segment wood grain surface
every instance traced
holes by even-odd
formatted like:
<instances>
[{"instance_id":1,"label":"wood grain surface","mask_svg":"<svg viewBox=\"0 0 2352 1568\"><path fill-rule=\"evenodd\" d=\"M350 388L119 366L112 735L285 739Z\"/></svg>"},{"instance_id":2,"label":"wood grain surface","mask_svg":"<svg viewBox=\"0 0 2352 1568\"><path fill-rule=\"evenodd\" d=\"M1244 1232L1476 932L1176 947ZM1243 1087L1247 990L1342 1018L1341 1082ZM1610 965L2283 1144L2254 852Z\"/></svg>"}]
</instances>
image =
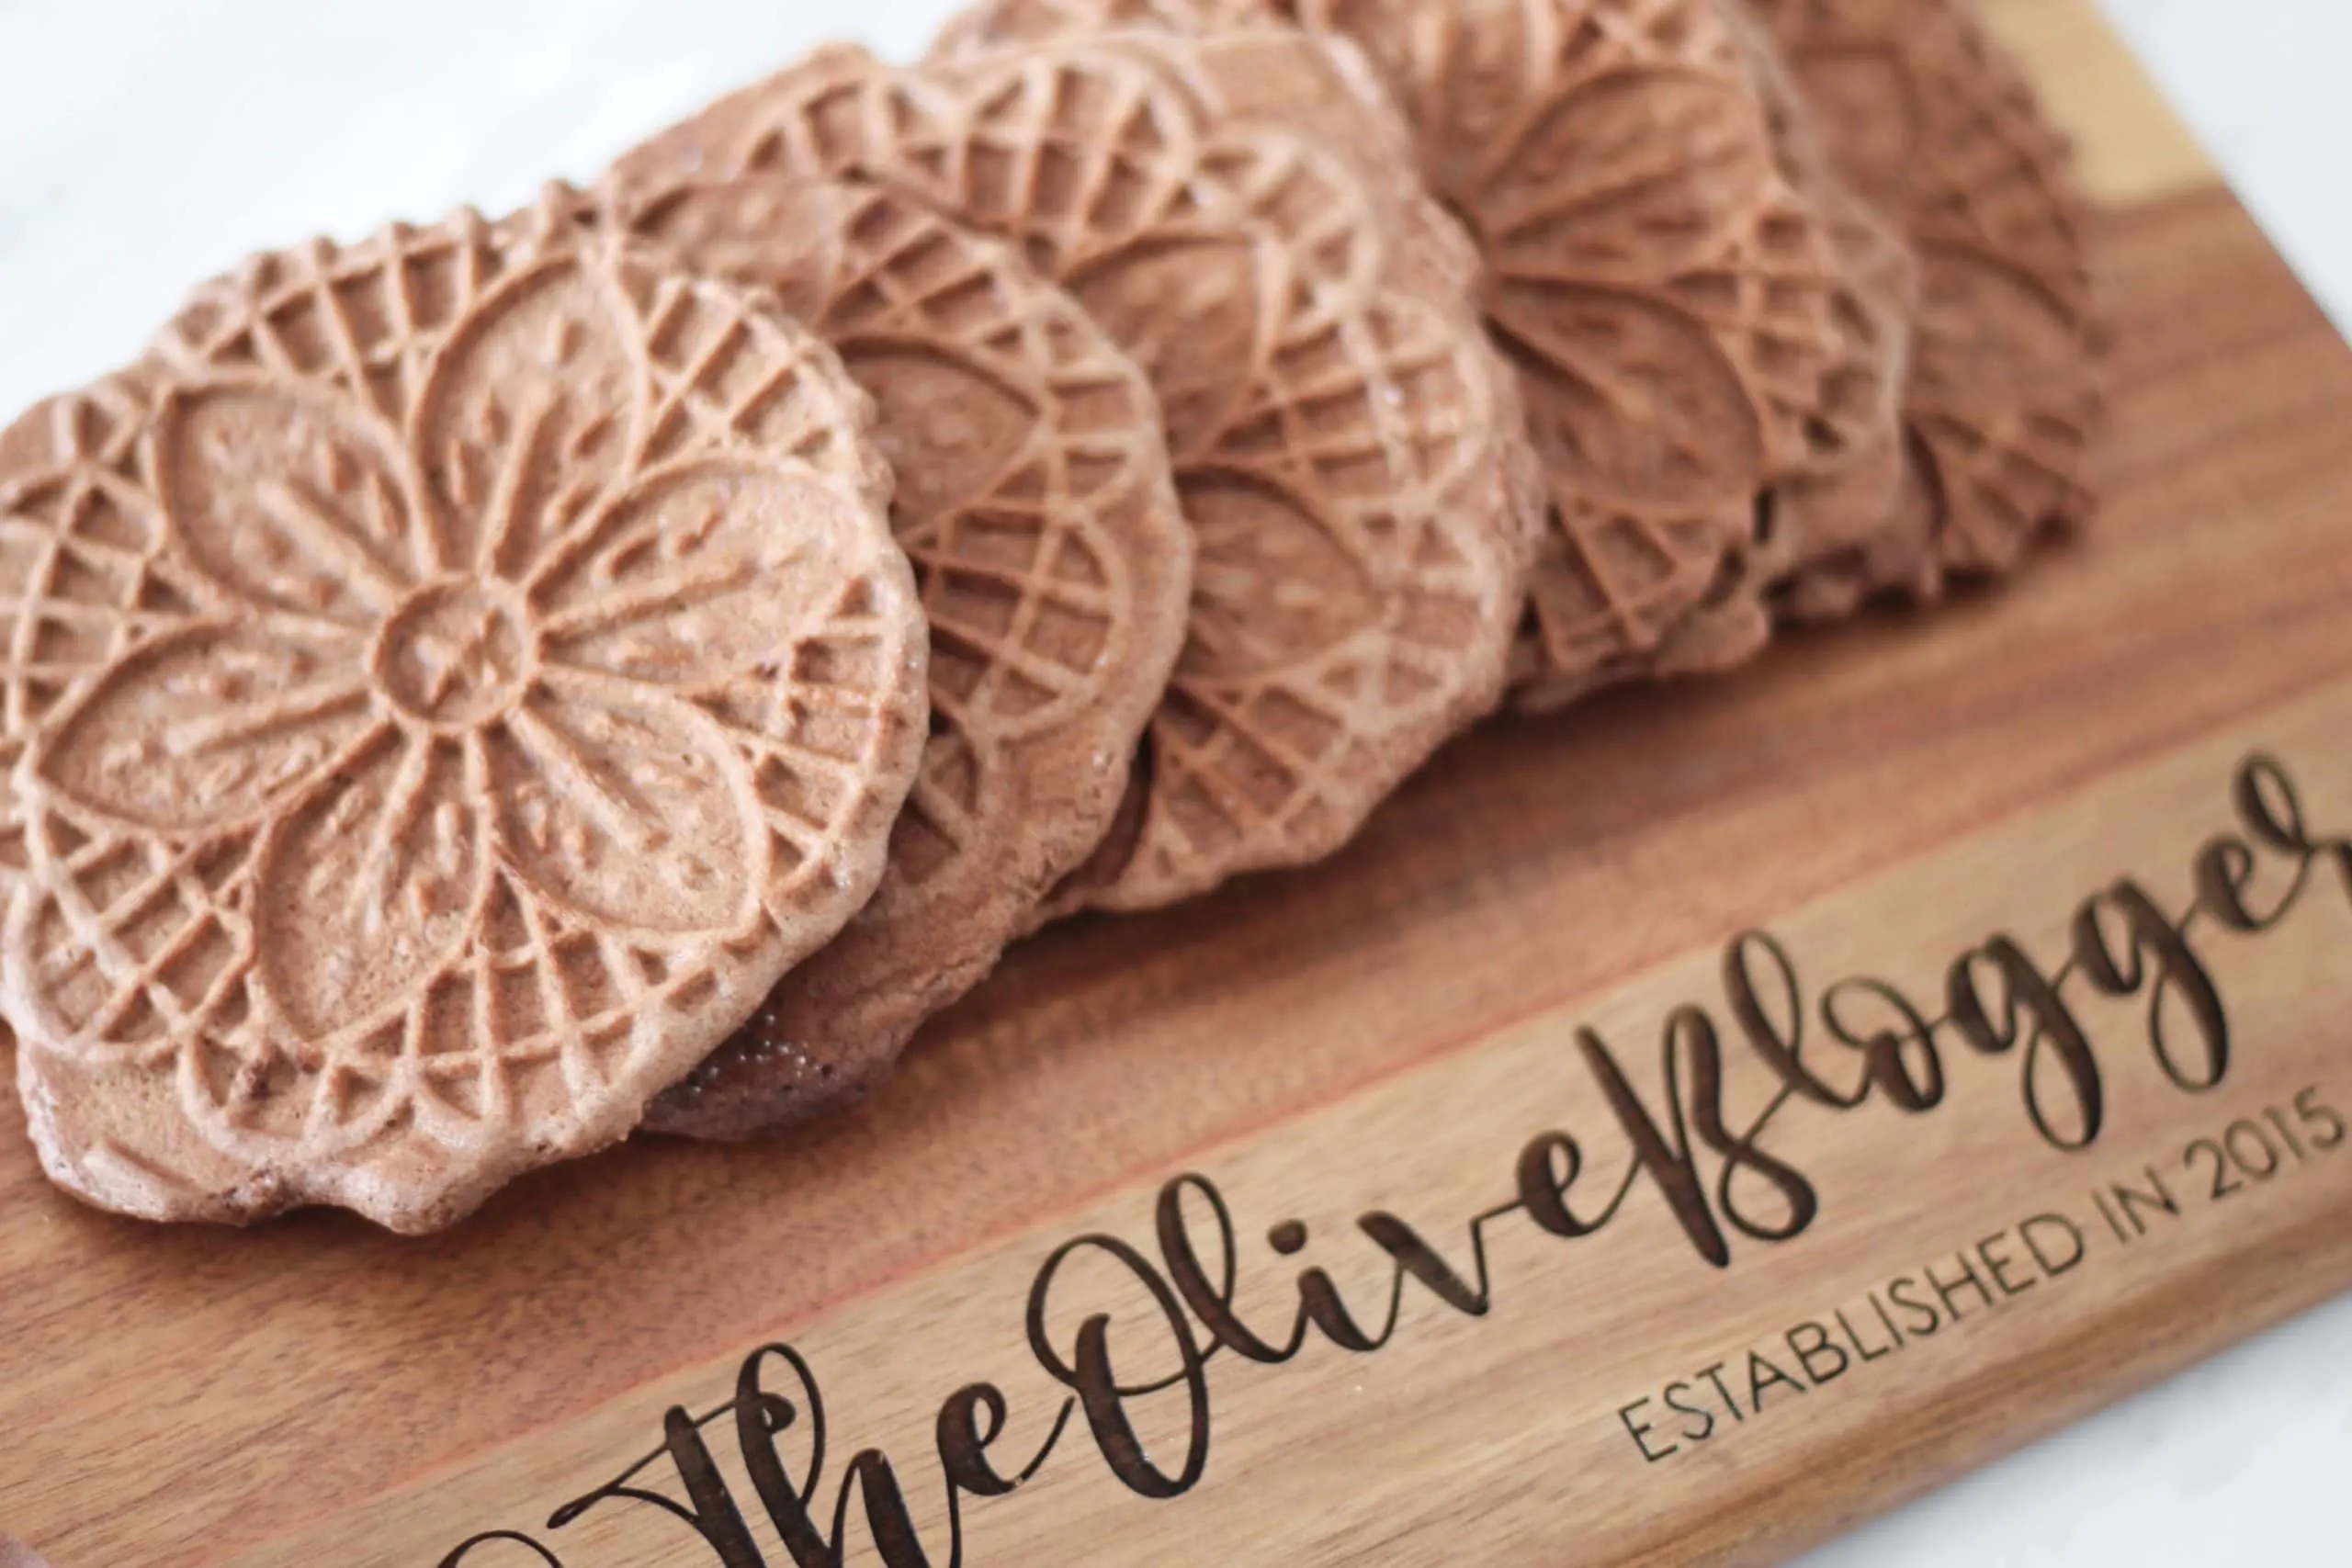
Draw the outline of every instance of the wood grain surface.
<instances>
[{"instance_id":1,"label":"wood grain surface","mask_svg":"<svg viewBox=\"0 0 2352 1568\"><path fill-rule=\"evenodd\" d=\"M731 1352L235 1561L244 1567L526 1564L525 1533L567 1568L751 1568L762 1562L1314 1565L1470 1562L1569 1568L1764 1562L2262 1325L2352 1284L2352 678L1746 933L1402 1071L1072 1214L790 1326L792 1354ZM1006 1495L951 1445L957 1389L989 1387L968 1443L1021 1486ZM794 1411L780 1438L738 1428L745 1372ZM2028 982L1999 980L1998 937L2013 942L2057 999L2019 1027ZM1859 1043L1891 1026L1917 1032L1874 1060L1826 1034L1833 1018ZM763 1489L748 1459L774 1444L792 1490ZM1101 1314L1102 1361L1090 1391L1081 1324ZM1767 1038L1819 1075L1810 1082L1770 1066ZM2087 1046L2074 1071L2060 1042L2072 1023ZM1611 1104L1614 1073L1639 1105Z\"/></svg>"},{"instance_id":2,"label":"wood grain surface","mask_svg":"<svg viewBox=\"0 0 2352 1568\"><path fill-rule=\"evenodd\" d=\"M2003 0L1997 11L2083 143L2102 213L2096 261L2117 331L2114 427L2100 457L2108 504L2095 530L2010 588L1791 641L1736 680L1611 697L1559 720L1494 725L1453 747L1328 866L1250 883L1158 918L1076 921L1014 953L998 978L927 1033L902 1075L862 1111L775 1145L732 1150L650 1142L522 1183L451 1235L401 1242L335 1215L305 1215L249 1233L155 1230L85 1211L45 1186L15 1117L0 1119L0 1524L64 1568L263 1561L432 1561L454 1538L382 1534L416 1498L613 1421L650 1446L669 1397L712 1398L711 1366L765 1338L838 1322L1089 1211L1185 1166L1272 1147L1338 1102L1419 1066L1484 1050L1515 1028L2000 823L2030 820L2352 671L2352 355L2084 7ZM2154 1347L2131 1362L2048 1360L2027 1369L2053 1397L2007 1411L1997 1390L1950 1382L1919 1419L1969 1440L1911 1453L1871 1486L1790 1483L1780 1530L1755 1534L1756 1557L1783 1549L2252 1327L2281 1300L2256 1254L2234 1278L2208 1269L2184 1336L2143 1314L2109 1325ZM868 1384L905 1377L923 1421L962 1362L922 1360L901 1345ZM1811 1457L1830 1476L1876 1438L1849 1433ZM2082 887L2062 878L2021 912L2056 911ZM1837 1297L1781 1278L1792 1309ZM1366 1541L1361 1562L1430 1562ZM1341 1185L1332 1201L1376 1201L1377 1184ZM571 1494L517 1496L515 1520ZM1922 1258L1967 1238L1921 1234ZM475 1522L435 1507L434 1529Z\"/></svg>"}]
</instances>

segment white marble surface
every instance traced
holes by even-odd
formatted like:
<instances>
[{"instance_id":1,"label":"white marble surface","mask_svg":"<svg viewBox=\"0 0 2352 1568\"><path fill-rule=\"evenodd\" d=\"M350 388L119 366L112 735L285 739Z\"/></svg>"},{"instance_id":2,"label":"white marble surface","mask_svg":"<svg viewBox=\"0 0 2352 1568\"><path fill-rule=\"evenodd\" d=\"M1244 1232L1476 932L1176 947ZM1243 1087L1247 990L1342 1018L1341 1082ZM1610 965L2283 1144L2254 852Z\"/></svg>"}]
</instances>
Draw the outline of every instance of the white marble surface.
<instances>
[{"instance_id":1,"label":"white marble surface","mask_svg":"<svg viewBox=\"0 0 2352 1568\"><path fill-rule=\"evenodd\" d=\"M526 199L547 174L588 175L637 136L820 37L853 35L892 55L919 48L945 0L0 0L0 410L97 373L131 352L189 282L258 245L322 231L356 236L391 216L430 216L465 200L492 210ZM2307 1317L1811 1555L1809 1568L2116 1568L2352 1563L2352 1298ZM2116 17L2339 321L2352 324L2352 206L2339 191L2341 150L2352 141L2352 6L2342 0L2109 0Z\"/></svg>"}]
</instances>

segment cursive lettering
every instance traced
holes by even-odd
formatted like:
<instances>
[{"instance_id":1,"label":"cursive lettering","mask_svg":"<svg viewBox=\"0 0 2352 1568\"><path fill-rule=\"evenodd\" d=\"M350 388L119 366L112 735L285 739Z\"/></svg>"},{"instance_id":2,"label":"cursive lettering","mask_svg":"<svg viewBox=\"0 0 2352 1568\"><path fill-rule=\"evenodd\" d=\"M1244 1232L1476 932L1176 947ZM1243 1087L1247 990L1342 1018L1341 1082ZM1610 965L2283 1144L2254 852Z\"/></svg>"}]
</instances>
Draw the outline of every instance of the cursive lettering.
<instances>
[{"instance_id":1,"label":"cursive lettering","mask_svg":"<svg viewBox=\"0 0 2352 1568\"><path fill-rule=\"evenodd\" d=\"M2201 932L2261 937L2329 881L2352 903L2352 839L2314 832L2285 766L2256 753L2239 766L2230 793L2237 829L2206 840L2192 859L2193 903L2176 917L2132 878L2113 881L2076 905L2063 963L2045 967L2013 933L1990 932L1945 964L1938 1011L1883 977L1852 975L1809 991L1794 955L1769 932L1742 932L1723 953L1721 1014L1695 1001L1673 1008L1657 1033L1657 1094L1647 1099L1599 1031L1577 1028L1572 1055L1606 1112L1598 1128L1536 1130L1517 1150L1510 1200L1474 1216L1453 1257L1387 1210L1362 1213L1342 1241L1387 1262L1385 1303L1350 1304L1329 1268L1304 1260L1315 1240L1303 1220L1281 1220L1265 1233L1267 1250L1292 1269L1288 1323L1242 1313L1243 1248L1231 1204L1207 1175L1182 1173L1162 1185L1153 1209L1153 1258L1118 1235L1089 1233L1055 1247L1034 1274L1025 1311L1028 1355L1063 1394L1043 1443L1017 1466L995 1454L1014 1413L998 1384L969 1382L942 1401L933 1432L946 1515L927 1550L891 1460L868 1447L844 1464L828 1514L817 1507L828 1460L825 1406L815 1369L790 1345L764 1345L741 1363L732 1400L697 1416L678 1406L664 1414L661 1446L548 1517L551 1536L599 1508L652 1509L700 1542L719 1568L771 1568L742 1503L711 1451L709 1429L728 1431L763 1521L792 1568L840 1568L854 1516L888 1568L961 1568L967 1500L1007 1497L1038 1474L1079 1419L1109 1473L1139 1498L1168 1502L1195 1489L1210 1466L1216 1358L1280 1367L1318 1348L1375 1355L1400 1332L1415 1298L1462 1317L1484 1318L1496 1304L1487 1242L1493 1225L1521 1220L1544 1237L1574 1244L1616 1224L1635 1189L1647 1182L1702 1265L1728 1269L1745 1247L1786 1244L1813 1227L1824 1196L1770 1136L1792 1110L1851 1116L1883 1101L1896 1115L1931 1115L1950 1100L1951 1050L2012 1065L2026 1126L2054 1150L2088 1150L2107 1125L2109 1066L2076 1006L2091 998L2143 999L2142 1043L2163 1078L2181 1093L2206 1094L2228 1080L2235 1048L2224 998L2199 945ZM2085 1233L2064 1215L2040 1214L1873 1291L1867 1299L1791 1328L1778 1351L1702 1368L1617 1412L1629 1438L1650 1462L1776 1405L2064 1273L2082 1261ZM442 1558L438 1568L487 1568L503 1548L565 1568L543 1539L498 1529L472 1535ZM1775 1089L1743 1118L1733 1108L1730 1064L1744 1055ZM1148 1425L1182 1438L1148 1450L1136 1417L1153 1401L1174 1401ZM787 1432L807 1439L806 1474L796 1481L778 1445ZM1594 1149L1624 1160L1613 1187L1592 1177ZM1100 1304L1105 1278L1118 1281L1120 1314ZM665 1465L678 1496L646 1479Z\"/></svg>"}]
</instances>

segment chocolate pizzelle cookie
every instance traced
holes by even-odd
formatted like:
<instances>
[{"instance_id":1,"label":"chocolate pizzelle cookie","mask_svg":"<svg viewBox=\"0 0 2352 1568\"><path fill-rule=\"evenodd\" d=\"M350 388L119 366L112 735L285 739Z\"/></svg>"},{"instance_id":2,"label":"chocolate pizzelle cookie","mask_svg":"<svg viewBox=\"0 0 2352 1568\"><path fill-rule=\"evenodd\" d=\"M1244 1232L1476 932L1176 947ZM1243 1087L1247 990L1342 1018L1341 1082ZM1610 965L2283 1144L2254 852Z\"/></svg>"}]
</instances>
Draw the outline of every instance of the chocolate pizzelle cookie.
<instances>
[{"instance_id":1,"label":"chocolate pizzelle cookie","mask_svg":"<svg viewBox=\"0 0 2352 1568\"><path fill-rule=\"evenodd\" d=\"M1519 370L1534 441L1551 480L1552 522L1535 560L1529 626L1513 662L1521 705L1551 708L1612 680L1724 668L1761 648L1769 630L1757 566L1759 495L1818 465L1808 435L1844 352L1837 312L1841 263L1822 213L1785 178L1764 101L1718 0L986 0L948 25L937 49L946 58L1027 39L1148 26L1210 36L1294 21L1362 44L1412 121L1423 178L1467 223L1487 265L1481 302L1495 339Z\"/></svg>"},{"instance_id":2,"label":"chocolate pizzelle cookie","mask_svg":"<svg viewBox=\"0 0 2352 1568\"><path fill-rule=\"evenodd\" d=\"M263 256L204 289L128 373L37 407L0 436L0 576L14 611L0 727L10 757L0 836L10 891L0 971L32 1136L53 1179L99 1205L153 1218L247 1221L307 1202L343 1204L398 1231L445 1225L519 1170L612 1143L856 911L881 875L889 825L914 777L925 720L923 621L906 559L888 534L887 470L868 440L872 410L831 351L766 302L538 213L493 226L464 213L443 224Z\"/></svg>"},{"instance_id":3,"label":"chocolate pizzelle cookie","mask_svg":"<svg viewBox=\"0 0 2352 1568\"><path fill-rule=\"evenodd\" d=\"M892 190L707 163L692 176L610 188L592 210L596 220L656 239L697 270L772 290L786 310L831 343L880 407L875 438L899 475L892 524L914 566L931 630L931 728L921 777L892 833L889 868L871 902L834 942L793 971L736 1037L650 1109L647 1128L699 1136L743 1136L814 1112L868 1086L925 1018L979 982L1051 890L1102 840L1182 642L1192 584L1192 540L1174 491L1150 383L1074 300L1034 274L1012 250Z\"/></svg>"},{"instance_id":4,"label":"chocolate pizzelle cookie","mask_svg":"<svg viewBox=\"0 0 2352 1568\"><path fill-rule=\"evenodd\" d=\"M1754 597L1778 619L1826 620L1851 614L1866 597L1892 589L1931 595L1937 584L1930 543L1914 508L1903 503L1905 471L1904 401L1918 295L1917 269L1902 238L1847 185L1784 63L1760 23L1742 8L1724 10L1762 96L1779 162L1787 181L1820 216L1838 265L1832 302L1838 347L1804 429L1807 454L1800 469L1773 487L1753 550L1738 571L1738 595Z\"/></svg>"},{"instance_id":5,"label":"chocolate pizzelle cookie","mask_svg":"<svg viewBox=\"0 0 2352 1568\"><path fill-rule=\"evenodd\" d=\"M1142 28L1198 35L1247 28L1275 22L1297 22L1296 0L977 0L945 20L934 38L929 58L944 62L990 51L1012 44L1040 41L1053 37Z\"/></svg>"},{"instance_id":6,"label":"chocolate pizzelle cookie","mask_svg":"<svg viewBox=\"0 0 2352 1568\"><path fill-rule=\"evenodd\" d=\"M1018 243L1033 267L1063 284L1152 378L1198 559L1187 640L1109 839L1057 898L1057 907L1144 908L1183 898L1243 871L1310 862L1336 849L1431 749L1497 701L1522 591L1536 499L1510 375L1484 340L1467 299L1472 263L1457 231L1417 192L1373 184L1309 139L1203 111L1216 91L1169 41L1161 56L1070 40L909 73L839 49L727 99L621 161L614 178L628 186L714 167L857 175ZM1341 78L1327 72L1299 90L1331 91Z\"/></svg>"},{"instance_id":7,"label":"chocolate pizzelle cookie","mask_svg":"<svg viewBox=\"0 0 2352 1568\"><path fill-rule=\"evenodd\" d=\"M2086 452L2101 414L2099 329L2084 252L2084 207L2068 171L2068 150L2020 75L1956 0L1749 0L1794 71L1846 180L1902 231L1919 261L1922 291L1906 402L1910 465L1905 502L1943 570L1977 574L2007 571L2043 530L2082 520L2092 503L2085 475Z\"/></svg>"},{"instance_id":8,"label":"chocolate pizzelle cookie","mask_svg":"<svg viewBox=\"0 0 2352 1568\"><path fill-rule=\"evenodd\" d=\"M1630 671L1654 677L1717 673L1743 664L1764 648L1775 621L1822 621L1851 615L1868 596L1897 587L1932 594L1936 577L1925 531L1905 501L1903 400L1918 289L1917 268L1903 241L1844 182L1773 45L1755 18L1727 2L1714 11L1742 55L1762 107L1777 168L1787 189L1817 226L1832 262L1827 298L1833 344L1800 426L1803 456L1758 498L1752 536L1734 547L1706 597L1674 624ZM1589 676L1544 670L1532 660L1523 671L1519 705L1537 710L1559 706L1629 670L1609 664Z\"/></svg>"}]
</instances>

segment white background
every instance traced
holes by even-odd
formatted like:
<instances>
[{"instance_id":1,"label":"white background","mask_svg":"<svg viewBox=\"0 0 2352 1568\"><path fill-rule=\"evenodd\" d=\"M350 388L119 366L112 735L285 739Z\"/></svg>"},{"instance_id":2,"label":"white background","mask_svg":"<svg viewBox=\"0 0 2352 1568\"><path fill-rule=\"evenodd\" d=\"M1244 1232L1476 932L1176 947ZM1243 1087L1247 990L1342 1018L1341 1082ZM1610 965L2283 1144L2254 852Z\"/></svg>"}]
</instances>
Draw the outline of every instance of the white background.
<instances>
[{"instance_id":1,"label":"white background","mask_svg":"<svg viewBox=\"0 0 2352 1568\"><path fill-rule=\"evenodd\" d=\"M549 173L585 178L635 139L823 37L849 36L901 57L917 51L948 0L0 0L0 413L103 370L132 352L191 282L254 248L322 231L356 237L393 216L434 216L464 200L493 211L523 202ZM2352 1564L2352 1299L2344 1300L1812 1555L1807 1568L2166 1568L2170 1565ZM2352 204L2344 192L2343 152L2352 136L2352 6L2342 0L2108 0L2112 14L2340 322L2352 322Z\"/></svg>"}]
</instances>

